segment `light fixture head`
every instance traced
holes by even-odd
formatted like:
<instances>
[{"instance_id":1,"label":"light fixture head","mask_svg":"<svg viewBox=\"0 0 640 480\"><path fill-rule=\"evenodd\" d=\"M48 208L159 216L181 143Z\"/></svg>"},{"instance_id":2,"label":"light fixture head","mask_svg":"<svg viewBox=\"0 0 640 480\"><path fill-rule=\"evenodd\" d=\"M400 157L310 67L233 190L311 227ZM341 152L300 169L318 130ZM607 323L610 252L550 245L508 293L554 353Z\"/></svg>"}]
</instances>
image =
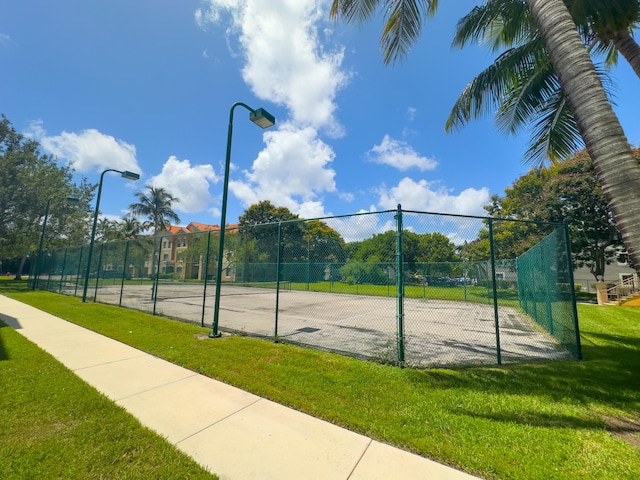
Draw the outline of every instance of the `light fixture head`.
<instances>
[{"instance_id":1,"label":"light fixture head","mask_svg":"<svg viewBox=\"0 0 640 480\"><path fill-rule=\"evenodd\" d=\"M71 196L67 196L65 199L66 201L76 203L80 202L80 199L76 197Z\"/></svg>"},{"instance_id":2,"label":"light fixture head","mask_svg":"<svg viewBox=\"0 0 640 480\"><path fill-rule=\"evenodd\" d=\"M136 173L128 171L123 171L122 173L121 171L121 176L126 179L133 180L138 180L140 177L140 175Z\"/></svg>"},{"instance_id":3,"label":"light fixture head","mask_svg":"<svg viewBox=\"0 0 640 480\"><path fill-rule=\"evenodd\" d=\"M260 108L250 112L250 120L257 125L264 129L273 126L275 123L275 117L268 112L262 108Z\"/></svg>"}]
</instances>

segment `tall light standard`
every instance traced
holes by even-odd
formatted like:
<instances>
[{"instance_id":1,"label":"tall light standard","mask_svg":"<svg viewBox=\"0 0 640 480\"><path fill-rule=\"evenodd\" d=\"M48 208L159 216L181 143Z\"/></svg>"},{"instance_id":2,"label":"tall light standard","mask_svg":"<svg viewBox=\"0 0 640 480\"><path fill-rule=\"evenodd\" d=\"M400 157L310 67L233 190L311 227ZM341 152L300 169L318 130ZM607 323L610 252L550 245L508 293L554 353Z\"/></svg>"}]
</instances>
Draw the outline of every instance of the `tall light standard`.
<instances>
[{"instance_id":1,"label":"tall light standard","mask_svg":"<svg viewBox=\"0 0 640 480\"><path fill-rule=\"evenodd\" d=\"M101 194L104 176L107 172L113 172L120 173L123 178L131 180L137 180L140 178L139 174L128 171L121 171L113 169L106 169L101 173L97 197L92 230L90 239L90 243L87 258L87 265L85 275L83 291L82 302L86 302L89 279L93 249L98 218Z\"/></svg>"},{"instance_id":2,"label":"tall light standard","mask_svg":"<svg viewBox=\"0 0 640 480\"><path fill-rule=\"evenodd\" d=\"M39 243L38 254L34 271L34 275L32 281L32 290L35 290L39 274L38 265L42 263L42 258L41 260L43 246L45 235L46 228L49 212L50 204L53 198L49 198L46 205L45 214L42 227L40 240ZM69 196L64 199L69 202L77 203L81 200L75 197Z\"/></svg>"},{"instance_id":3,"label":"tall light standard","mask_svg":"<svg viewBox=\"0 0 640 480\"><path fill-rule=\"evenodd\" d=\"M226 223L226 216L229 176L233 126L233 114L236 107L241 106L249 111L249 119L258 126L264 129L274 125L275 123L275 117L262 108L255 110L245 104L240 102L235 102L230 109L226 154L222 204L219 245L217 261L216 288L214 310L214 316L212 330L208 337L215 338L221 336L218 330L219 318L219 311L221 290L222 260L224 252L224 243Z\"/></svg>"}]
</instances>

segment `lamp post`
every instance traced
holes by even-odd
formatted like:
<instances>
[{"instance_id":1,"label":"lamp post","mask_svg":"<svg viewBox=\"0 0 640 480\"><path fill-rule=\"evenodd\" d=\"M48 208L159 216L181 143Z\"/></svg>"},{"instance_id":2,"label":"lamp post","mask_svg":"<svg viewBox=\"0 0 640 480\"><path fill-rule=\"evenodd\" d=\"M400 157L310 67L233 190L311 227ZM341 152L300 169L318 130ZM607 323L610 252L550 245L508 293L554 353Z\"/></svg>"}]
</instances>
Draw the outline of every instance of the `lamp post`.
<instances>
[{"instance_id":1,"label":"lamp post","mask_svg":"<svg viewBox=\"0 0 640 480\"><path fill-rule=\"evenodd\" d=\"M258 126L264 129L274 125L275 123L275 117L262 108L255 110L245 104L240 102L236 102L232 106L230 110L225 165L225 171L223 189L219 245L217 261L216 286L214 310L214 317L212 327L212 331L208 336L212 338L221 337L218 330L221 287L222 265L222 260L224 252L224 245L229 177L233 126L233 119L234 109L239 106L243 107L249 111L249 119Z\"/></svg>"},{"instance_id":2,"label":"lamp post","mask_svg":"<svg viewBox=\"0 0 640 480\"><path fill-rule=\"evenodd\" d=\"M140 178L139 174L128 171L121 171L113 169L106 169L101 173L99 185L96 202L96 206L94 216L89 248L87 258L87 265L85 275L83 291L82 302L86 302L91 263L98 217L104 175L108 172L113 172L120 173L123 178L131 180L137 180Z\"/></svg>"},{"instance_id":3,"label":"lamp post","mask_svg":"<svg viewBox=\"0 0 640 480\"><path fill-rule=\"evenodd\" d=\"M38 254L34 271L34 277L32 281L32 290L35 290L39 274L38 266L41 262L42 251L44 242L46 228L49 212L50 204L53 198L49 198L46 205L45 214L42 227L40 240L39 243ZM77 203L80 201L78 198L69 196L64 199L70 202Z\"/></svg>"}]
</instances>

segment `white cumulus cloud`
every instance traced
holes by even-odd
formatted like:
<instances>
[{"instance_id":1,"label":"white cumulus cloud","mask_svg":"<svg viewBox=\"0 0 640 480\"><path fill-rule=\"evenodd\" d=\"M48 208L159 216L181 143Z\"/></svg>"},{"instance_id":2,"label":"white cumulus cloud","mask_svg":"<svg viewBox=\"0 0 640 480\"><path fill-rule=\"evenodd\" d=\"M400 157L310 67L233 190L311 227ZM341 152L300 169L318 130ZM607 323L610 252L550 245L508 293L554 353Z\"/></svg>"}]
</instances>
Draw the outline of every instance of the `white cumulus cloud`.
<instances>
[{"instance_id":1,"label":"white cumulus cloud","mask_svg":"<svg viewBox=\"0 0 640 480\"><path fill-rule=\"evenodd\" d=\"M46 152L70 163L78 172L87 172L100 171L110 168L123 171L125 170L140 173L141 171L136 158L136 150L135 146L112 136L102 133L95 129L85 129L78 133L64 131L59 135L49 136L40 121L33 121L24 135L38 140L41 146Z\"/></svg>"},{"instance_id":2,"label":"white cumulus cloud","mask_svg":"<svg viewBox=\"0 0 640 480\"><path fill-rule=\"evenodd\" d=\"M202 27L210 23L220 22L224 12L230 13L234 25L228 32L238 37L245 63L242 69L243 78L257 97L277 103L288 108L293 121L325 132L333 136L341 136L344 130L334 117L336 107L335 98L339 90L348 82L349 74L342 70L343 48L327 51L323 48L318 32L328 14L322 7L325 3L312 0L207 0L206 7L196 10L196 23Z\"/></svg>"},{"instance_id":3,"label":"white cumulus cloud","mask_svg":"<svg viewBox=\"0 0 640 480\"><path fill-rule=\"evenodd\" d=\"M291 211L303 215L322 216L324 210L319 202L319 197L325 192L334 192L336 188L334 177L336 172L329 166L334 157L334 152L329 146L317 137L317 132L311 127L299 129L289 124L283 124L278 131L269 131L264 133L266 148L260 152L249 171L245 171L243 179L230 181L229 189L247 206L267 198L277 205L288 207Z\"/></svg>"},{"instance_id":4,"label":"white cumulus cloud","mask_svg":"<svg viewBox=\"0 0 640 480\"><path fill-rule=\"evenodd\" d=\"M313 0L204 0L202 7L195 12L195 21L202 28L224 24L229 44L236 50L233 54L242 60L242 73L244 81L261 100L275 103L288 109L288 118L277 125L278 130L266 132L263 137L267 145L241 179L231 181L229 186L232 193L247 206L262 200L268 200L279 206L284 206L306 218L325 216L322 193L336 191L335 171L329 166L335 155L331 147L320 138L320 134L335 137L344 135L344 129L335 117L337 93L348 83L350 75L342 68L344 48L323 45L327 32L328 2Z\"/></svg>"},{"instance_id":5,"label":"white cumulus cloud","mask_svg":"<svg viewBox=\"0 0 640 480\"><path fill-rule=\"evenodd\" d=\"M212 201L212 197L209 191L210 184L219 181L211 165L198 165L192 166L189 160L179 160L176 156L172 156L164 163L161 173L148 180L151 185L164 188L179 200L174 205L176 210L190 213L205 210Z\"/></svg>"},{"instance_id":6,"label":"white cumulus cloud","mask_svg":"<svg viewBox=\"0 0 640 480\"><path fill-rule=\"evenodd\" d=\"M480 189L468 188L454 196L447 188L435 185L423 179L418 181L405 177L396 186L389 188L384 187L379 188L379 206L384 209L396 208L399 203L403 209L465 215L476 215L481 216L486 214L483 208L489 201L490 196L489 189L485 187Z\"/></svg>"},{"instance_id":7,"label":"white cumulus cloud","mask_svg":"<svg viewBox=\"0 0 640 480\"><path fill-rule=\"evenodd\" d=\"M410 145L403 141L393 139L389 135L385 135L381 143L375 146L366 154L369 161L376 163L388 165L403 171L413 168L417 168L422 171L431 170L435 169L438 164L435 160L419 155Z\"/></svg>"}]
</instances>

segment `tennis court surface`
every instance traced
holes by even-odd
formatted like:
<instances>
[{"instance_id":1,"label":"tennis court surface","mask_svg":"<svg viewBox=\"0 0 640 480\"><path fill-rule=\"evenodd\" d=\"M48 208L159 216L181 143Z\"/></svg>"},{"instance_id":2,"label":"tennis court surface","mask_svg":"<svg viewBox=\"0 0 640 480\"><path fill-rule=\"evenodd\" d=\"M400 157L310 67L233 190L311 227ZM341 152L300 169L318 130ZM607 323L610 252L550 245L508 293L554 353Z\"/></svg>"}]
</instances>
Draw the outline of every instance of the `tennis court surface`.
<instances>
[{"instance_id":1,"label":"tennis court surface","mask_svg":"<svg viewBox=\"0 0 640 480\"><path fill-rule=\"evenodd\" d=\"M387 363L397 363L398 338L397 303L395 297L386 297L291 290L289 282L283 282L279 292L266 283L262 286L222 285L219 324L220 331L271 338L294 343ZM496 364L499 356L502 363L572 358L570 354L554 339L527 316L514 307L498 306L498 331L493 304L427 299L405 298L403 315L404 327L404 363L411 367ZM206 301L203 308L203 285L184 283L159 284L154 313L200 323L204 315L206 325L212 324L215 287L211 284L206 293ZM128 285L124 288L121 306L152 312L154 305L151 285ZM120 285L99 287L97 297L99 302L119 304Z\"/></svg>"}]
</instances>

